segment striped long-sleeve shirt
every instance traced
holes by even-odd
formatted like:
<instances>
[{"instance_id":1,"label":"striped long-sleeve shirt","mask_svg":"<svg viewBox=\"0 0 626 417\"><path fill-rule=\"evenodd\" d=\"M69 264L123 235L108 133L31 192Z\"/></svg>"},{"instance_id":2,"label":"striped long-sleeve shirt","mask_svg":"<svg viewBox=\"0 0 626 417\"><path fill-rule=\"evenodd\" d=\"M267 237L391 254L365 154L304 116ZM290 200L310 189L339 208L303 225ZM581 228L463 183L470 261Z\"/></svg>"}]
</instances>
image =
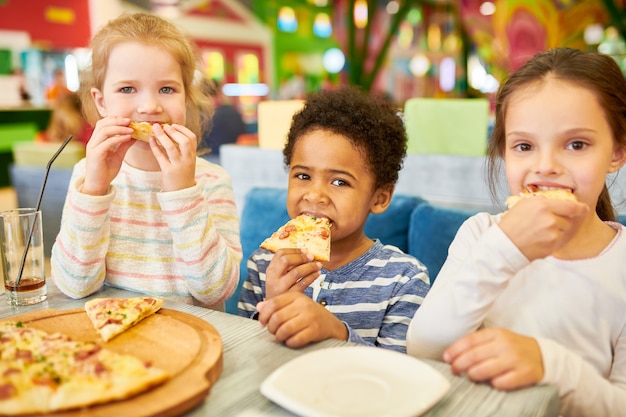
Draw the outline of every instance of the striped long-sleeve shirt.
<instances>
[{"instance_id":1,"label":"striped long-sleeve shirt","mask_svg":"<svg viewBox=\"0 0 626 417\"><path fill-rule=\"evenodd\" d=\"M332 271L322 270L322 275L303 292L308 296L322 304L346 325L349 334L348 340L352 342L406 352L406 333L411 320L429 289L429 279L426 268L415 258L390 245L384 245L376 239L375 244L362 256L347 264ZM256 311L256 304L265 299L265 272L274 254L262 249L257 249L248 260L248 277L242 288L238 307L240 316L252 317Z\"/></svg>"},{"instance_id":2,"label":"striped long-sleeve shirt","mask_svg":"<svg viewBox=\"0 0 626 417\"><path fill-rule=\"evenodd\" d=\"M161 192L161 172L142 171L124 163L106 195L90 196L79 192L84 181L85 159L75 165L64 206L60 230L52 250L52 278L61 291L72 298L82 298L97 291L104 284L139 292L205 306L219 306L233 293L237 285L242 254L239 233L239 224L230 177L221 167L197 157L195 185L189 188L168 192Z\"/></svg>"}]
</instances>

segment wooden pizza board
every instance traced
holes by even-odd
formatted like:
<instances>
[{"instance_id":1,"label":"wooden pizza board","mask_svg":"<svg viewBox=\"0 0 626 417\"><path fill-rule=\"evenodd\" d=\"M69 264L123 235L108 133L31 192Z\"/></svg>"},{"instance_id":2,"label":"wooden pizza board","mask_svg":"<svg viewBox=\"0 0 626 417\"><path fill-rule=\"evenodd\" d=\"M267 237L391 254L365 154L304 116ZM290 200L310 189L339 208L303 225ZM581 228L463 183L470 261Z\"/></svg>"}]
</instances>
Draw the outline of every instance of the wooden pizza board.
<instances>
[{"instance_id":1,"label":"wooden pizza board","mask_svg":"<svg viewBox=\"0 0 626 417\"><path fill-rule=\"evenodd\" d=\"M97 341L104 347L120 353L131 354L169 373L172 377L164 384L128 399L76 410L46 414L57 417L104 417L119 416L152 417L177 416L189 410L204 400L222 371L222 340L216 329L204 320L189 314L162 308L155 314L147 318L108 342L103 342L95 330L84 309L60 310L49 309L12 317L3 321L21 321L29 327L37 328L49 332L61 332L76 340Z\"/></svg>"}]
</instances>

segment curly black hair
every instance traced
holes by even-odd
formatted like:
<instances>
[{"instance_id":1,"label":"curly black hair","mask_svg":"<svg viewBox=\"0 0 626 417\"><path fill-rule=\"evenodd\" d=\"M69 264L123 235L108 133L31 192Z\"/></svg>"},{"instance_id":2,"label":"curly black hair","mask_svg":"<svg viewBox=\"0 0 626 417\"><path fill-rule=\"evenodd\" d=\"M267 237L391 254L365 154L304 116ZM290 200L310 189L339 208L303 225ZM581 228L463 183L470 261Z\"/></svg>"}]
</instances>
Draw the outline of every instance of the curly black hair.
<instances>
[{"instance_id":1,"label":"curly black hair","mask_svg":"<svg viewBox=\"0 0 626 417\"><path fill-rule=\"evenodd\" d=\"M285 165L289 168L295 145L300 137L314 130L322 129L345 137L358 149L364 153L369 168L375 179L373 187L377 188L396 183L407 151L407 136L399 111L389 100L382 96L368 95L356 87L348 86L333 90L314 93L308 96L302 109L294 115L283 152Z\"/></svg>"}]
</instances>

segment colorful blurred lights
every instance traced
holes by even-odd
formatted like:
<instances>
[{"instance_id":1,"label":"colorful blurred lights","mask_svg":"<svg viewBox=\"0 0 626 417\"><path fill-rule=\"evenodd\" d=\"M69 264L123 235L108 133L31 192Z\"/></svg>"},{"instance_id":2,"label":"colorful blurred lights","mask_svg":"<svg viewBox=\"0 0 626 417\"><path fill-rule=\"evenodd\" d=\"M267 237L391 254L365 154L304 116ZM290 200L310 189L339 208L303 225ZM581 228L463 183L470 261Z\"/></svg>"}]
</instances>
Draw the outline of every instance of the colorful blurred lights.
<instances>
[{"instance_id":1,"label":"colorful blurred lights","mask_svg":"<svg viewBox=\"0 0 626 417\"><path fill-rule=\"evenodd\" d=\"M340 49L336 48L329 48L323 55L323 65L327 72L333 74L340 72L343 68L345 64L345 57L343 53Z\"/></svg>"},{"instance_id":2,"label":"colorful blurred lights","mask_svg":"<svg viewBox=\"0 0 626 417\"><path fill-rule=\"evenodd\" d=\"M430 68L430 60L426 56L422 54L418 54L411 59L409 63L409 68L412 74L417 77L423 77L427 73Z\"/></svg>"},{"instance_id":3,"label":"colorful blurred lights","mask_svg":"<svg viewBox=\"0 0 626 417\"><path fill-rule=\"evenodd\" d=\"M365 28L368 22L368 8L366 0L357 0L354 4L353 16L354 18L355 26L360 29Z\"/></svg>"},{"instance_id":4,"label":"colorful blurred lights","mask_svg":"<svg viewBox=\"0 0 626 417\"><path fill-rule=\"evenodd\" d=\"M453 58L447 57L443 58L440 64L439 84L441 89L445 92L449 92L453 90L456 82L455 78L456 68L456 64Z\"/></svg>"},{"instance_id":5,"label":"colorful blurred lights","mask_svg":"<svg viewBox=\"0 0 626 417\"><path fill-rule=\"evenodd\" d=\"M298 25L296 14L293 8L284 6L279 9L278 14L278 27L280 31L287 32L296 32Z\"/></svg>"},{"instance_id":6,"label":"colorful blurred lights","mask_svg":"<svg viewBox=\"0 0 626 417\"><path fill-rule=\"evenodd\" d=\"M332 27L329 15L325 13L318 13L315 17L313 28L314 33L319 37L326 38L330 37L332 33Z\"/></svg>"}]
</instances>

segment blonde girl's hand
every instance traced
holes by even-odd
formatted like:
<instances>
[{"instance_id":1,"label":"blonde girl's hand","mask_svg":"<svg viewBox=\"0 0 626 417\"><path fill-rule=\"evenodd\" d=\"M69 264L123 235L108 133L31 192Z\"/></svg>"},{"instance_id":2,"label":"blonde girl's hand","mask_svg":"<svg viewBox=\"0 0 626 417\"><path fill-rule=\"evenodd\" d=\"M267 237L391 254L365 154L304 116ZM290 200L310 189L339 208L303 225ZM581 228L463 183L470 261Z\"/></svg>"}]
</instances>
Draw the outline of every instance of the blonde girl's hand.
<instances>
[{"instance_id":1,"label":"blonde girl's hand","mask_svg":"<svg viewBox=\"0 0 626 417\"><path fill-rule=\"evenodd\" d=\"M113 116L108 116L98 121L95 126L91 137L86 146L86 165L85 180L81 189L82 193L93 195L105 195L111 182L119 172L121 165L128 150L135 142L131 137L133 130L127 126L131 119Z\"/></svg>"},{"instance_id":2,"label":"blonde girl's hand","mask_svg":"<svg viewBox=\"0 0 626 417\"><path fill-rule=\"evenodd\" d=\"M319 262L315 262L312 255L306 253L299 249L280 249L275 254L270 262L266 271L266 299L270 299L285 292L292 291L302 292L320 275L321 265Z\"/></svg>"},{"instance_id":3,"label":"blonde girl's hand","mask_svg":"<svg viewBox=\"0 0 626 417\"><path fill-rule=\"evenodd\" d=\"M258 318L260 324L266 327L269 332L275 335L276 339L292 348L298 348L313 342L334 338L341 340L348 340L348 331L344 323L325 308L302 293L292 291L257 304Z\"/></svg>"},{"instance_id":4,"label":"blonde girl's hand","mask_svg":"<svg viewBox=\"0 0 626 417\"><path fill-rule=\"evenodd\" d=\"M543 378L544 372L541 350L537 341L533 338L517 334L505 329L495 328L482 329L463 337L454 343L445 350L443 356L444 361L450 364L452 372L456 374L465 374L470 380L478 382L488 382L495 388L502 390L511 390L536 384Z\"/></svg>"},{"instance_id":5,"label":"blonde girl's hand","mask_svg":"<svg viewBox=\"0 0 626 417\"><path fill-rule=\"evenodd\" d=\"M196 159L197 139L195 134L185 126L177 124L166 125L154 124L153 129L155 140L151 138L150 143L151 149L161 169L163 176L162 191L172 191L192 187L195 183Z\"/></svg>"},{"instance_id":6,"label":"blonde girl's hand","mask_svg":"<svg viewBox=\"0 0 626 417\"><path fill-rule=\"evenodd\" d=\"M502 216L499 226L502 230L529 260L539 259L550 255L568 243L580 228L585 217L589 211L589 207L585 203L571 201L551 199L540 196L535 196L520 201Z\"/></svg>"}]
</instances>

